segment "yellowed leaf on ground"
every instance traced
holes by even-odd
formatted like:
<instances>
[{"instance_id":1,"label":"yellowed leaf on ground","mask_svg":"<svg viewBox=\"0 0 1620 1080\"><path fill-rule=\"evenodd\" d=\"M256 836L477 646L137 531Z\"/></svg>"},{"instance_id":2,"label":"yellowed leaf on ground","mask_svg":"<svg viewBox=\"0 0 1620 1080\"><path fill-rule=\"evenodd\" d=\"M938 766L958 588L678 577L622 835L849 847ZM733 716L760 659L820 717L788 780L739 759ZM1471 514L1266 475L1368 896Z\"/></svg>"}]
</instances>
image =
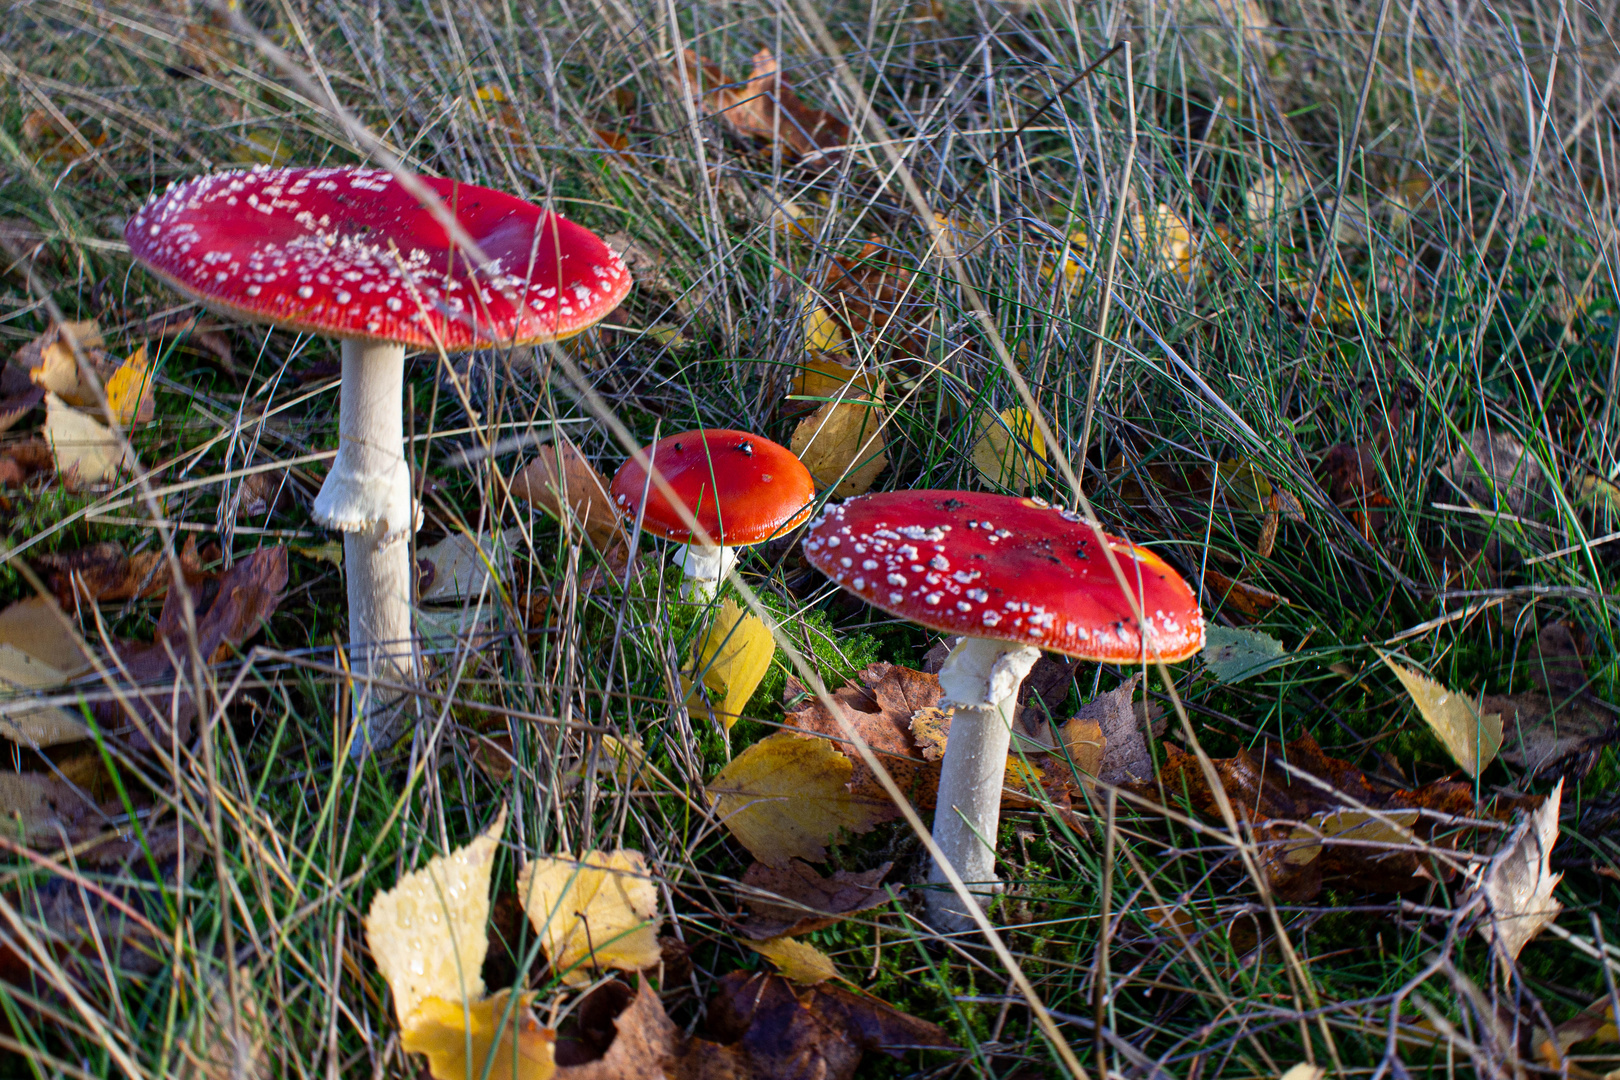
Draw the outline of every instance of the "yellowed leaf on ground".
<instances>
[{"instance_id":1,"label":"yellowed leaf on ground","mask_svg":"<svg viewBox=\"0 0 1620 1080\"><path fill-rule=\"evenodd\" d=\"M505 561L505 554L522 540L522 531L515 527L506 531L498 538L486 535L475 539L462 533L454 533L438 543L418 550L417 558L426 579L420 584L420 599L425 602L456 600L475 597L486 591L494 592L497 584L491 577L492 569L498 578Z\"/></svg>"},{"instance_id":2,"label":"yellowed leaf on ground","mask_svg":"<svg viewBox=\"0 0 1620 1080\"><path fill-rule=\"evenodd\" d=\"M761 941L743 941L745 945L769 959L785 977L797 983L811 985L822 983L839 976L832 959L813 946L790 937L780 936Z\"/></svg>"},{"instance_id":3,"label":"yellowed leaf on ground","mask_svg":"<svg viewBox=\"0 0 1620 1080\"><path fill-rule=\"evenodd\" d=\"M682 677L689 691L688 708L695 713L709 712L729 732L769 669L776 648L770 632L760 619L743 611L733 599L727 598L720 606L709 628L695 646L690 673ZM707 693L707 701L695 691L694 680L700 680Z\"/></svg>"},{"instance_id":4,"label":"yellowed leaf on ground","mask_svg":"<svg viewBox=\"0 0 1620 1080\"><path fill-rule=\"evenodd\" d=\"M530 1007L531 994L521 994L513 1001L512 990L504 990L486 999L467 1003L431 997L422 1001L416 1022L402 1032L401 1047L407 1052L427 1055L430 1073L437 1080L467 1080L486 1076L503 1080L549 1080L555 1073L555 1031L542 1026Z\"/></svg>"},{"instance_id":5,"label":"yellowed leaf on ground","mask_svg":"<svg viewBox=\"0 0 1620 1080\"><path fill-rule=\"evenodd\" d=\"M825 739L782 732L749 746L711 781L706 792L719 820L756 859L771 866L784 867L795 857L818 863L826 857L825 845L841 830L862 834L887 817L887 806L852 794L847 788L853 772L852 761Z\"/></svg>"},{"instance_id":6,"label":"yellowed leaf on ground","mask_svg":"<svg viewBox=\"0 0 1620 1080\"><path fill-rule=\"evenodd\" d=\"M636 972L658 964L658 893L641 852L621 848L610 852L587 851L578 860L567 856L536 859L523 868L518 878L518 893L546 951L554 973L570 985L585 985L593 979L592 969L609 967Z\"/></svg>"},{"instance_id":7,"label":"yellowed leaf on ground","mask_svg":"<svg viewBox=\"0 0 1620 1080\"><path fill-rule=\"evenodd\" d=\"M847 341L839 324L832 314L813 297L806 297L803 306L803 321L805 337L805 348L812 353L841 353L847 350Z\"/></svg>"},{"instance_id":8,"label":"yellowed leaf on ground","mask_svg":"<svg viewBox=\"0 0 1620 1080\"><path fill-rule=\"evenodd\" d=\"M882 406L843 401L828 401L797 425L790 440L790 449L801 459L821 490L831 487L833 497L844 498L866 493L888 464L882 430L886 417Z\"/></svg>"},{"instance_id":9,"label":"yellowed leaf on ground","mask_svg":"<svg viewBox=\"0 0 1620 1080\"><path fill-rule=\"evenodd\" d=\"M38 705L18 711L10 709L0 714L0 735L24 746L39 748L82 740L88 737L88 731L82 720L73 713L54 705ZM69 676L10 643L0 642L0 699L15 691L41 691L59 688L68 681Z\"/></svg>"},{"instance_id":10,"label":"yellowed leaf on ground","mask_svg":"<svg viewBox=\"0 0 1620 1080\"><path fill-rule=\"evenodd\" d=\"M1069 243L1063 246L1060 252L1062 259L1062 271L1065 283L1065 291L1072 291L1084 268L1075 253L1085 251L1089 243L1089 238L1084 230L1078 230L1070 236ZM1054 279L1057 272L1052 264L1043 262L1040 267L1040 272L1044 280L1050 281Z\"/></svg>"},{"instance_id":11,"label":"yellowed leaf on ground","mask_svg":"<svg viewBox=\"0 0 1620 1080\"><path fill-rule=\"evenodd\" d=\"M975 419L976 442L972 451L972 463L986 483L1020 495L1025 494L1035 485L1044 481L1047 475L1047 453L1044 441L1028 411L1021 407L1007 409L998 415L986 410Z\"/></svg>"},{"instance_id":12,"label":"yellowed leaf on ground","mask_svg":"<svg viewBox=\"0 0 1620 1080\"><path fill-rule=\"evenodd\" d=\"M451 1004L459 1013L461 1002L483 998L482 968L488 945L487 933L491 872L506 818L504 807L493 824L465 847L431 859L425 866L403 876L393 888L375 897L364 920L367 943L394 996L395 1012L403 1031L410 1032L420 1009L430 998Z\"/></svg>"},{"instance_id":13,"label":"yellowed leaf on ground","mask_svg":"<svg viewBox=\"0 0 1620 1080\"><path fill-rule=\"evenodd\" d=\"M48 597L33 597L13 603L0 612L0 643L12 645L45 664L69 677L82 673L89 665L74 634L71 623Z\"/></svg>"},{"instance_id":14,"label":"yellowed leaf on ground","mask_svg":"<svg viewBox=\"0 0 1620 1080\"><path fill-rule=\"evenodd\" d=\"M97 404L96 396L84 378L71 341L77 343L79 350L92 367L100 369L107 360L99 327L94 320L57 324L20 350L17 358L28 370L31 382L75 406L89 407Z\"/></svg>"},{"instance_id":15,"label":"yellowed leaf on ground","mask_svg":"<svg viewBox=\"0 0 1620 1080\"><path fill-rule=\"evenodd\" d=\"M844 363L844 357L817 353L809 356L794 372L791 390L792 395L822 400L817 404L837 398L847 401L882 401L881 383L875 371Z\"/></svg>"},{"instance_id":16,"label":"yellowed leaf on ground","mask_svg":"<svg viewBox=\"0 0 1620 1080\"><path fill-rule=\"evenodd\" d=\"M555 515L561 516L561 506L566 503L575 519L579 521L594 544L604 552L623 536L620 516L615 510L607 489L607 482L570 440L559 434L553 442L541 447L534 458L512 480L512 495L543 507Z\"/></svg>"},{"instance_id":17,"label":"yellowed leaf on ground","mask_svg":"<svg viewBox=\"0 0 1620 1080\"><path fill-rule=\"evenodd\" d=\"M75 410L54 393L46 393L47 416L43 433L52 450L57 470L70 490L115 479L125 462L125 453L118 440L109 429L90 417Z\"/></svg>"},{"instance_id":18,"label":"yellowed leaf on ground","mask_svg":"<svg viewBox=\"0 0 1620 1080\"><path fill-rule=\"evenodd\" d=\"M1436 681L1396 663L1388 654L1380 652L1381 658L1399 678L1428 724L1459 766L1470 776L1477 776L1495 757L1502 744L1503 728L1501 715L1497 713L1481 715L1467 695L1455 693Z\"/></svg>"},{"instance_id":19,"label":"yellowed leaf on ground","mask_svg":"<svg viewBox=\"0 0 1620 1080\"><path fill-rule=\"evenodd\" d=\"M1506 965L1515 961L1523 947L1562 911L1562 904L1551 895L1563 876L1550 871L1550 857L1559 835L1559 818L1563 782L1561 778L1553 792L1514 830L1493 857L1480 885L1488 910L1488 917L1480 922L1479 931L1486 940L1494 943Z\"/></svg>"},{"instance_id":20,"label":"yellowed leaf on ground","mask_svg":"<svg viewBox=\"0 0 1620 1080\"><path fill-rule=\"evenodd\" d=\"M1324 1080L1326 1073L1325 1067L1303 1062L1291 1067L1281 1074L1279 1080Z\"/></svg>"},{"instance_id":21,"label":"yellowed leaf on ground","mask_svg":"<svg viewBox=\"0 0 1620 1080\"><path fill-rule=\"evenodd\" d=\"M155 414L155 404L152 375L145 347L141 346L117 367L105 383L105 391L110 412L120 425L127 427L131 424L149 422Z\"/></svg>"},{"instance_id":22,"label":"yellowed leaf on ground","mask_svg":"<svg viewBox=\"0 0 1620 1080\"><path fill-rule=\"evenodd\" d=\"M1151 215L1144 216L1140 211L1133 215L1132 228L1148 266L1174 273L1184 281L1190 281L1197 249L1190 227L1184 219L1162 202Z\"/></svg>"},{"instance_id":23,"label":"yellowed leaf on ground","mask_svg":"<svg viewBox=\"0 0 1620 1080\"><path fill-rule=\"evenodd\" d=\"M1314 816L1309 824L1297 826L1290 832L1289 839L1301 842L1288 848L1283 856L1284 861L1292 865L1306 865L1321 853L1323 845L1315 840L1319 837L1361 844L1384 844L1399 848L1413 842L1412 826L1418 822L1419 813L1416 809L1388 810L1376 813L1350 809L1337 809ZM1376 859L1378 853L1375 849L1367 849L1367 857Z\"/></svg>"}]
</instances>

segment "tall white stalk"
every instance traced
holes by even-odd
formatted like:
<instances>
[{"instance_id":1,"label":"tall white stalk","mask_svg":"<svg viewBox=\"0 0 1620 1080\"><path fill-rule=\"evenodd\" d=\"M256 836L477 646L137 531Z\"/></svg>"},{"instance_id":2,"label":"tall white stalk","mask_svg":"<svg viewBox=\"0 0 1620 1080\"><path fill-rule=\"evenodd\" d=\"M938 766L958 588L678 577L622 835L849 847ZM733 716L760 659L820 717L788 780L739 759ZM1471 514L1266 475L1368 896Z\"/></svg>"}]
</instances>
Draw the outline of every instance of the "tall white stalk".
<instances>
[{"instance_id":1,"label":"tall white stalk","mask_svg":"<svg viewBox=\"0 0 1620 1080\"><path fill-rule=\"evenodd\" d=\"M739 550L735 547L721 546L706 549L699 543L680 546L671 557L671 562L684 570L681 591L682 598L690 601L703 602L713 598L726 575L737 562Z\"/></svg>"},{"instance_id":2,"label":"tall white stalk","mask_svg":"<svg viewBox=\"0 0 1620 1080\"><path fill-rule=\"evenodd\" d=\"M932 838L975 896L986 901L1001 888L995 873L995 852L1001 799L1018 688L1040 656L1039 650L1030 646L966 636L949 653L939 674L943 694L941 708L955 707L944 755ZM976 926L937 863L931 866L927 880L938 887L926 893L926 915L928 923L941 933L965 933Z\"/></svg>"},{"instance_id":3,"label":"tall white stalk","mask_svg":"<svg viewBox=\"0 0 1620 1080\"><path fill-rule=\"evenodd\" d=\"M412 582L408 540L419 522L412 510L411 479L404 451L403 415L404 345L343 341L338 453L315 502L313 516L318 523L345 532L345 569L349 607L350 664L353 672L397 682L407 679L415 670L411 602ZM369 688L357 681L356 690L368 730L355 744L357 754L387 743L399 724L398 692Z\"/></svg>"}]
</instances>

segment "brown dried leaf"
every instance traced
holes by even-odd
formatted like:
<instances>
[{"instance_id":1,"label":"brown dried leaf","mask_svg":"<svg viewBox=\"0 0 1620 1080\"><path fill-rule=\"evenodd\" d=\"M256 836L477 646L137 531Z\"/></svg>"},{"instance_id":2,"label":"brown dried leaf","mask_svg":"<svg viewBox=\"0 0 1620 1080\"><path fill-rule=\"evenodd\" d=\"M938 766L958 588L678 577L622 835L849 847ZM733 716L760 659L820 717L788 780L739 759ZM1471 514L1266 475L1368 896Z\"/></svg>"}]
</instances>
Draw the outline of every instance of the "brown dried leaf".
<instances>
[{"instance_id":1,"label":"brown dried leaf","mask_svg":"<svg viewBox=\"0 0 1620 1080\"><path fill-rule=\"evenodd\" d=\"M803 934L833 925L843 917L889 903L889 891L879 887L892 862L865 872L839 871L825 879L803 861L793 860L784 868L774 868L758 862L751 865L740 881L750 890L743 893L745 902L752 914L740 927L745 936L756 940ZM756 893L768 894L779 899L768 899Z\"/></svg>"},{"instance_id":2,"label":"brown dried leaf","mask_svg":"<svg viewBox=\"0 0 1620 1080\"><path fill-rule=\"evenodd\" d=\"M512 495L538 505L560 517L565 502L599 550L605 551L624 539L620 516L614 508L604 479L570 440L559 434L553 442L540 448L535 457L512 479Z\"/></svg>"},{"instance_id":3,"label":"brown dried leaf","mask_svg":"<svg viewBox=\"0 0 1620 1080\"><path fill-rule=\"evenodd\" d=\"M1344 511L1351 523L1369 539L1382 530L1388 519L1388 508L1394 504L1384 492L1379 472L1376 448L1371 443L1337 445L1329 449L1318 470L1318 475L1333 502Z\"/></svg>"},{"instance_id":4,"label":"brown dried leaf","mask_svg":"<svg viewBox=\"0 0 1620 1080\"><path fill-rule=\"evenodd\" d=\"M830 323L819 332L830 342L832 329L845 339L863 338L874 352L896 351L903 359L925 356L927 311L913 289L914 274L898 263L893 252L874 243L867 243L854 258L832 257L807 301L812 310L819 310Z\"/></svg>"},{"instance_id":5,"label":"brown dried leaf","mask_svg":"<svg viewBox=\"0 0 1620 1080\"><path fill-rule=\"evenodd\" d=\"M1488 917L1479 924L1480 935L1494 944L1505 965L1512 965L1525 945L1562 911L1562 904L1551 896L1563 875L1550 873L1550 858L1560 832L1558 822L1563 784L1561 779L1547 799L1526 817L1498 849L1484 875L1480 888L1488 910Z\"/></svg>"},{"instance_id":6,"label":"brown dried leaf","mask_svg":"<svg viewBox=\"0 0 1620 1080\"><path fill-rule=\"evenodd\" d=\"M1291 606L1291 601L1281 595L1267 591L1249 583L1236 580L1210 567L1204 569L1205 585L1214 606L1229 605L1253 619L1258 619L1276 605Z\"/></svg>"},{"instance_id":7,"label":"brown dried leaf","mask_svg":"<svg viewBox=\"0 0 1620 1080\"><path fill-rule=\"evenodd\" d=\"M719 820L758 861L785 867L793 857L817 863L826 857L825 845L841 830L860 834L895 815L885 796L879 801L851 786L852 761L825 739L807 738L784 730L746 748L708 784L707 795Z\"/></svg>"},{"instance_id":8,"label":"brown dried leaf","mask_svg":"<svg viewBox=\"0 0 1620 1080\"><path fill-rule=\"evenodd\" d=\"M1134 703L1133 698L1142 676L1137 674L1115 689L1101 694L1081 707L1076 716L1066 723L1061 730L1063 740L1076 764L1082 766L1091 758L1097 761L1095 775L1103 784L1118 785L1145 782L1153 777L1153 763L1144 734L1146 715Z\"/></svg>"},{"instance_id":9,"label":"brown dried leaf","mask_svg":"<svg viewBox=\"0 0 1620 1080\"><path fill-rule=\"evenodd\" d=\"M148 551L128 556L117 542L107 541L71 552L38 556L35 560L45 580L65 608L74 608L76 597L89 604L164 596L173 580L170 565L161 551ZM193 534L187 538L178 556L183 577L189 587L204 581L203 564L219 558L219 548L214 544L200 554Z\"/></svg>"},{"instance_id":10,"label":"brown dried leaf","mask_svg":"<svg viewBox=\"0 0 1620 1080\"><path fill-rule=\"evenodd\" d=\"M832 985L798 988L780 975L735 972L722 978L719 989L709 1005L705 1037L691 1040L677 1063L675 1075L685 1080L851 1080L864 1052L877 1051L898 1057L911 1048L958 1049L938 1026L901 1012L870 996L859 995Z\"/></svg>"},{"instance_id":11,"label":"brown dried leaf","mask_svg":"<svg viewBox=\"0 0 1620 1080\"><path fill-rule=\"evenodd\" d=\"M606 982L594 989L575 1007L572 1027L565 1027L559 1034L555 1051L558 1080L663 1080L672 1074L679 1034L648 979L642 978L637 991L618 981Z\"/></svg>"},{"instance_id":12,"label":"brown dried leaf","mask_svg":"<svg viewBox=\"0 0 1620 1080\"><path fill-rule=\"evenodd\" d=\"M45 392L42 388L29 387L14 393L4 393L0 398L0 433L8 430L36 408L43 404Z\"/></svg>"},{"instance_id":13,"label":"brown dried leaf","mask_svg":"<svg viewBox=\"0 0 1620 1080\"><path fill-rule=\"evenodd\" d=\"M286 547L265 547L238 561L216 581L204 580L193 593L196 605L197 652L206 663L217 663L243 644L278 607L288 580ZM118 650L120 663L136 684L168 679L167 685L127 687L125 699L140 721L165 733L171 724L179 725L174 737L182 739L199 707L191 695L191 679L183 677L191 656L185 624L181 589L169 591L158 619L156 641L149 645L122 645ZM105 730L119 734L130 732L137 747L146 741L129 721L125 705L116 700L96 702L92 711ZM177 659L181 666L181 678L174 678Z\"/></svg>"},{"instance_id":14,"label":"brown dried leaf","mask_svg":"<svg viewBox=\"0 0 1620 1080\"><path fill-rule=\"evenodd\" d=\"M1464 833L1439 827L1445 815L1466 816L1475 812L1472 785L1440 780L1409 792L1372 779L1348 762L1328 757L1308 734L1283 745L1268 740L1253 752L1243 748L1234 757L1211 762L1235 814L1249 821L1260 844L1260 861L1274 892L1292 902L1302 902L1316 895L1324 881L1343 881L1351 887L1372 892L1399 892L1421 885L1428 875L1450 880L1454 869L1405 845L1404 851L1337 843L1331 836L1320 845L1320 857L1288 859L1289 853L1317 846L1294 832L1302 823L1326 821L1328 815L1368 808L1377 811L1434 811L1417 818L1410 828L1417 839L1439 848L1456 846ZM1158 779L1172 802L1186 797L1196 812L1211 820L1222 821L1219 808L1196 757L1167 742ZM1157 784L1129 785L1143 797L1158 799ZM1289 772L1289 766L1321 781L1320 785ZM1346 832L1357 823L1344 818Z\"/></svg>"},{"instance_id":15,"label":"brown dried leaf","mask_svg":"<svg viewBox=\"0 0 1620 1080\"><path fill-rule=\"evenodd\" d=\"M937 676L885 663L876 663L857 674L858 683L847 684L831 693L849 723L858 731L904 793L918 806L932 806L937 791L939 767L926 761L910 730L911 718L920 710L936 708L942 695ZM788 704L785 726L830 739L845 750L853 764L850 791L880 809L883 821L899 816L882 787L849 745L837 719L828 713L817 698L808 695L799 682L790 676L784 688L784 702Z\"/></svg>"},{"instance_id":16,"label":"brown dried leaf","mask_svg":"<svg viewBox=\"0 0 1620 1080\"><path fill-rule=\"evenodd\" d=\"M778 77L778 66L769 48L763 48L753 57L750 77L740 85L728 85L717 65L699 58L692 50L685 50L685 76L688 90L706 113L720 116L738 137L747 140L756 138L770 142L779 141L799 159L818 159L848 142L849 128L833 114L808 107L791 88L786 79Z\"/></svg>"}]
</instances>

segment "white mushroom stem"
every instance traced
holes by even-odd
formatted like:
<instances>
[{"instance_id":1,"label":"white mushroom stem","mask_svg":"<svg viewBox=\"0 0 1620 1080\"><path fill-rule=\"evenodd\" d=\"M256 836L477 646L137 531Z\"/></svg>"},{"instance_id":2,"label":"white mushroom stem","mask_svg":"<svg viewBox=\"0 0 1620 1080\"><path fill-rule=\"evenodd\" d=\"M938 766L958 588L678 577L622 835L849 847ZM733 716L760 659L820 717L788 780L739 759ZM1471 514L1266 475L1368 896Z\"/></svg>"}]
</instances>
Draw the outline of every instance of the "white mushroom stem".
<instances>
[{"instance_id":1,"label":"white mushroom stem","mask_svg":"<svg viewBox=\"0 0 1620 1080\"><path fill-rule=\"evenodd\" d=\"M684 573L681 594L684 599L695 601L705 601L713 598L718 591L719 584L735 565L738 558L738 548L723 546L707 548L700 544L691 544L679 547L671 558L672 563L682 568Z\"/></svg>"},{"instance_id":2,"label":"white mushroom stem","mask_svg":"<svg viewBox=\"0 0 1620 1080\"><path fill-rule=\"evenodd\" d=\"M321 525L345 532L345 568L349 606L350 666L354 672L398 682L415 670L411 610L412 572L407 541L419 523L412 511L411 478L404 451L403 418L404 347L398 344L343 341L338 453L314 504L313 517ZM357 702L367 719L367 732L355 743L357 754L386 741L397 718L397 693L356 683Z\"/></svg>"},{"instance_id":3,"label":"white mushroom stem","mask_svg":"<svg viewBox=\"0 0 1620 1080\"><path fill-rule=\"evenodd\" d=\"M941 708L954 708L942 768L933 832L934 842L975 896L987 899L1000 889L995 873L995 850L1002 790L1008 757L1017 690L1041 654L1035 647L985 638L964 637L949 653L939 674L943 695ZM970 932L976 925L937 862L931 866L927 881L937 887L927 893L927 922L942 933Z\"/></svg>"}]
</instances>

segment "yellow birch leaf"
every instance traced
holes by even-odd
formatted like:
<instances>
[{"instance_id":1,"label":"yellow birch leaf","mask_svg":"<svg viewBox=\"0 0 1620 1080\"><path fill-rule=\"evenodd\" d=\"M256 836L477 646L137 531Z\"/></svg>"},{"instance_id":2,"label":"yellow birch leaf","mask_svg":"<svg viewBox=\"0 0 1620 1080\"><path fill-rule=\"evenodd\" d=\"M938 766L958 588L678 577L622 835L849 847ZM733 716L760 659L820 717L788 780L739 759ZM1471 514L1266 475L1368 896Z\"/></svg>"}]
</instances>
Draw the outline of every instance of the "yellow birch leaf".
<instances>
[{"instance_id":1,"label":"yellow birch leaf","mask_svg":"<svg viewBox=\"0 0 1620 1080\"><path fill-rule=\"evenodd\" d=\"M812 354L794 372L791 395L825 401L840 397L845 401L881 401L881 385L874 371L844 364L837 355Z\"/></svg>"},{"instance_id":2,"label":"yellow birch leaf","mask_svg":"<svg viewBox=\"0 0 1620 1080\"><path fill-rule=\"evenodd\" d=\"M555 972L568 985L586 985L593 979L591 968L611 967L634 972L658 965L661 953L658 941L658 894L641 853L628 849L586 852L577 860L567 856L536 859L521 870L517 889Z\"/></svg>"},{"instance_id":3,"label":"yellow birch leaf","mask_svg":"<svg viewBox=\"0 0 1620 1080\"><path fill-rule=\"evenodd\" d=\"M1327 1071L1324 1067L1302 1062L1291 1067L1281 1074L1279 1080L1324 1080Z\"/></svg>"},{"instance_id":4,"label":"yellow birch leaf","mask_svg":"<svg viewBox=\"0 0 1620 1080\"><path fill-rule=\"evenodd\" d=\"M491 872L506 818L504 806L494 823L465 846L449 854L433 857L425 866L402 877L393 888L375 897L364 920L368 946L394 997L395 1011L403 1032L411 1030L419 1009L432 999L451 1003L459 1013L462 1001L473 1002L483 998L484 986L481 972L488 945L487 930Z\"/></svg>"},{"instance_id":5,"label":"yellow birch leaf","mask_svg":"<svg viewBox=\"0 0 1620 1080\"><path fill-rule=\"evenodd\" d=\"M832 353L846 351L847 343L842 328L830 312L812 297L807 297L803 304L803 320L806 349L812 352Z\"/></svg>"},{"instance_id":6,"label":"yellow birch leaf","mask_svg":"<svg viewBox=\"0 0 1620 1080\"><path fill-rule=\"evenodd\" d=\"M711 625L695 647L691 674L700 679L707 692L707 706L700 694L693 692L688 695L688 708L696 712L708 710L728 732L739 717L770 667L775 647L770 631L760 619L743 611L733 599L727 598L722 603ZM683 677L692 691L691 679Z\"/></svg>"},{"instance_id":7,"label":"yellow birch leaf","mask_svg":"<svg viewBox=\"0 0 1620 1080\"><path fill-rule=\"evenodd\" d=\"M790 448L801 460L816 482L819 490L831 487L833 497L846 498L865 493L888 465L882 431L886 416L881 406L844 401L828 401L797 425L790 440Z\"/></svg>"},{"instance_id":8,"label":"yellow birch leaf","mask_svg":"<svg viewBox=\"0 0 1620 1080\"><path fill-rule=\"evenodd\" d=\"M109 429L90 417L75 410L56 394L46 392L47 415L43 433L51 447L57 470L70 490L113 480L125 464L125 453L118 440Z\"/></svg>"},{"instance_id":9,"label":"yellow birch leaf","mask_svg":"<svg viewBox=\"0 0 1620 1080\"><path fill-rule=\"evenodd\" d=\"M756 859L771 866L784 867L795 857L818 863L826 857L825 845L841 829L854 833L868 832L890 809L856 795L847 789L853 772L852 761L825 739L782 732L747 747L710 782L706 793L720 821Z\"/></svg>"},{"instance_id":10,"label":"yellow birch leaf","mask_svg":"<svg viewBox=\"0 0 1620 1080\"><path fill-rule=\"evenodd\" d=\"M1453 692L1443 685L1397 663L1381 651L1380 656L1401 681L1425 720L1460 767L1471 777L1476 777L1495 757L1501 745L1503 728L1501 715L1497 713L1481 715L1468 696Z\"/></svg>"},{"instance_id":11,"label":"yellow birch leaf","mask_svg":"<svg viewBox=\"0 0 1620 1080\"><path fill-rule=\"evenodd\" d=\"M1003 411L999 416L986 410L975 420L978 437L971 455L973 465L987 483L1020 495L1027 493L1032 486L1043 481L1047 475L1045 443L1027 409L1018 407Z\"/></svg>"},{"instance_id":12,"label":"yellow birch leaf","mask_svg":"<svg viewBox=\"0 0 1620 1080\"><path fill-rule=\"evenodd\" d=\"M1301 842L1284 850L1283 860L1292 865L1306 865L1321 853L1322 845L1316 836L1367 843L1379 843L1400 847L1413 842L1412 826L1418 821L1419 813L1416 809L1382 811L1377 813L1350 809L1336 809L1314 816L1308 825L1297 826L1289 833L1289 840ZM1367 855L1375 857L1378 853L1370 850Z\"/></svg>"},{"instance_id":13,"label":"yellow birch leaf","mask_svg":"<svg viewBox=\"0 0 1620 1080\"><path fill-rule=\"evenodd\" d=\"M127 427L133 423L150 421L156 413L150 365L144 344L120 364L106 382L105 391L110 412L120 425Z\"/></svg>"},{"instance_id":14,"label":"yellow birch leaf","mask_svg":"<svg viewBox=\"0 0 1620 1080\"><path fill-rule=\"evenodd\" d=\"M76 341L89 362L96 365L103 343L98 324L93 320L69 322L55 325L31 345L38 347L38 362L29 367L29 377L34 384L76 406L91 406L97 403L94 393L82 380L77 357L68 341L69 336Z\"/></svg>"},{"instance_id":15,"label":"yellow birch leaf","mask_svg":"<svg viewBox=\"0 0 1620 1080\"><path fill-rule=\"evenodd\" d=\"M840 976L831 958L813 946L790 937L779 936L761 941L743 941L747 946L772 962L785 977L794 982L807 985L819 984Z\"/></svg>"},{"instance_id":16,"label":"yellow birch leaf","mask_svg":"<svg viewBox=\"0 0 1620 1080\"><path fill-rule=\"evenodd\" d=\"M423 999L412 1023L401 1031L401 1047L407 1052L427 1055L431 1076L438 1080L474 1080L483 1076L503 1080L549 1080L555 1074L555 1032L542 1026L529 1005L533 995L524 993L513 1003L510 990L504 990L488 998L470 1003L434 997Z\"/></svg>"}]
</instances>

